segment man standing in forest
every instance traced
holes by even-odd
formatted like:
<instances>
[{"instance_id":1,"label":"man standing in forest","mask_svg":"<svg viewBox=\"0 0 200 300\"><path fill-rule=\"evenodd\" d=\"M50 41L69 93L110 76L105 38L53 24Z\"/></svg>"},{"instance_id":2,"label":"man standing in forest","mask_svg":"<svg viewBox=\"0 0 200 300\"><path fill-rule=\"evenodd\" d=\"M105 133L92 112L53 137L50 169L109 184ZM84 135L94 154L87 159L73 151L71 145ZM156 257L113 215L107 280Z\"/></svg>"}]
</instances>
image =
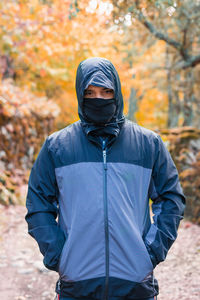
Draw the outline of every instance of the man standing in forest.
<instances>
[{"instance_id":1,"label":"man standing in forest","mask_svg":"<svg viewBox=\"0 0 200 300\"><path fill-rule=\"evenodd\" d=\"M90 58L80 63L77 70L76 87L78 102L79 121L49 136L44 143L31 172L27 197L27 213L26 218L30 235L35 238L44 257L43 261L46 267L59 273L59 279L56 288L59 300L93 300L112 300L155 299L158 293L158 286L157 281L154 277L153 270L159 262L164 260L170 247L176 238L179 223L183 216L185 201L178 179L178 173L169 153L159 136L155 133L125 119L123 115L123 100L120 81L116 70L109 60L102 58ZM152 201L153 223L151 223L149 208L149 197Z\"/></svg>"}]
</instances>

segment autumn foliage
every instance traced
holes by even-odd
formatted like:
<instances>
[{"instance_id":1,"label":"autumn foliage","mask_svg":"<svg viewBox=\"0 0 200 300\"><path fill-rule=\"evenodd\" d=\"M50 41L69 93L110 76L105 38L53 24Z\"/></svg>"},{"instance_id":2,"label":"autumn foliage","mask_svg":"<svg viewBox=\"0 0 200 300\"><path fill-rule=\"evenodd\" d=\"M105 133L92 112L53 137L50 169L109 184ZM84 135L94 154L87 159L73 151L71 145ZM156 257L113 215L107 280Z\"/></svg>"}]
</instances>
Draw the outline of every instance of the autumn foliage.
<instances>
[{"instance_id":1,"label":"autumn foliage","mask_svg":"<svg viewBox=\"0 0 200 300\"><path fill-rule=\"evenodd\" d=\"M0 2L0 189L0 202L8 203L16 203L24 192L29 171L46 136L50 133L78 120L77 103L75 88L76 69L81 61L89 57L99 56L105 57L113 62L120 76L125 105L124 114L137 123L148 128L162 131L168 127L176 127L188 124L199 128L199 85L199 33L198 21L200 17L198 3L187 0L181 1L168 1L88 0L84 1L80 0L8 0ZM199 145L196 153L190 148L199 143L198 134L195 128L187 129L164 130L163 136L169 141L171 151L179 170L184 189L189 196L188 212L197 220L199 203L194 210L192 203L197 203L199 198L199 180L197 175L199 171ZM196 158L188 164L188 158L192 156Z\"/></svg>"},{"instance_id":2,"label":"autumn foliage","mask_svg":"<svg viewBox=\"0 0 200 300\"><path fill-rule=\"evenodd\" d=\"M2 80L0 87L0 155L1 173L0 178L1 186L0 199L8 204L17 202L15 198L17 187L13 188L17 179L19 188L26 180L26 170L30 170L43 141L49 133L65 126L72 122L78 120L75 84L76 69L81 60L91 56L105 56L113 61L122 77L124 96L128 96L129 88L128 83L131 77L127 70L127 64L119 64L123 56L118 50L116 46L120 44L118 35L106 29L105 24L107 16L87 11L87 3L77 6L70 5L70 1L57 0L53 1L8 1L0 4L0 75Z\"/></svg>"},{"instance_id":3,"label":"autumn foliage","mask_svg":"<svg viewBox=\"0 0 200 300\"><path fill-rule=\"evenodd\" d=\"M40 98L30 93L27 88L20 88L14 85L13 79L8 79L3 81L0 87L0 159L0 202L8 204L17 202L16 194L20 199L21 195L20 189L24 194L23 187L26 182L27 174L35 159L44 138L51 132L54 127L54 121L59 112L59 106L46 97Z\"/></svg>"}]
</instances>

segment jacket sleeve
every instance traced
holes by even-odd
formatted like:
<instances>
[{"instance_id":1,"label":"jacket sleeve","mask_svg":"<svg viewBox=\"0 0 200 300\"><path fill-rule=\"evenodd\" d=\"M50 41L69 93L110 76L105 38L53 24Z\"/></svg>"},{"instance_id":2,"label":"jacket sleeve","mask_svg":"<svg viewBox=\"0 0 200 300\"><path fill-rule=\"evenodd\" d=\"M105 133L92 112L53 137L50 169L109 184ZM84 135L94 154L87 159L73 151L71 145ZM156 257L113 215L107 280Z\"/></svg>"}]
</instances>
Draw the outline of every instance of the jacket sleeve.
<instances>
[{"instance_id":1,"label":"jacket sleeve","mask_svg":"<svg viewBox=\"0 0 200 300\"><path fill-rule=\"evenodd\" d=\"M56 220L58 212L57 202L58 190L55 174L55 171L52 158L48 148L48 138L43 145L37 158L32 168L28 184L28 190L26 202L27 212L25 218L28 224L28 232L38 243L40 251L44 257L43 261L45 266L49 269L58 271L59 258L66 238Z\"/></svg>"},{"instance_id":2,"label":"jacket sleeve","mask_svg":"<svg viewBox=\"0 0 200 300\"><path fill-rule=\"evenodd\" d=\"M157 143L156 148L156 156L154 162L149 192L149 196L152 201L153 222L150 227L150 228L145 237L144 241L148 251L154 267L160 262L165 260L167 253L177 236L177 232L180 221L183 217L185 205L185 198L180 185L177 170L173 161L167 149L159 136L155 139Z\"/></svg>"}]
</instances>

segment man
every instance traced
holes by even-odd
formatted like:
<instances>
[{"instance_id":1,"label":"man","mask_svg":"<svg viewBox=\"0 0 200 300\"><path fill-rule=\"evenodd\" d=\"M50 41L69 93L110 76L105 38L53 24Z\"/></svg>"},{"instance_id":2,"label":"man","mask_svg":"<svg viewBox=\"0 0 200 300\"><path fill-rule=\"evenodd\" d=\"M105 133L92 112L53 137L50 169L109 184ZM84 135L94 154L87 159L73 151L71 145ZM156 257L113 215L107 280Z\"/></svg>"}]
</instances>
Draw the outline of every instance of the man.
<instances>
[{"instance_id":1,"label":"man","mask_svg":"<svg viewBox=\"0 0 200 300\"><path fill-rule=\"evenodd\" d=\"M153 270L159 262L164 260L170 247L176 238L179 223L183 216L185 200L179 182L176 168L160 137L152 131L143 128L125 119L123 115L123 101L120 82L117 72L111 62L103 58L90 58L80 63L77 70L76 87L78 102L79 121L49 136L46 140L31 171L27 200L27 206L28 212L26 216L30 234L38 243L41 252L44 256L44 263L46 267L59 273L59 278L56 289L60 300L91 300L154 299L158 293L158 286L153 274ZM149 197L153 203L152 208L154 216L154 221L151 225L149 210Z\"/></svg>"}]
</instances>

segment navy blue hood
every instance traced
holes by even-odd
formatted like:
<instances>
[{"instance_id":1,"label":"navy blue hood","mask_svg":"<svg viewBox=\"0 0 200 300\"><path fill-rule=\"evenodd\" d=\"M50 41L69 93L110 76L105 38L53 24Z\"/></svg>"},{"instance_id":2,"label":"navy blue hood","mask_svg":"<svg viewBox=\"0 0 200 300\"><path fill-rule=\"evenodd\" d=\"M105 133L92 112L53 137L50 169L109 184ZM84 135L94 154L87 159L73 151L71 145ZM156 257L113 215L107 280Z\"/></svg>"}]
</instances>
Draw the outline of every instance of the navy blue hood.
<instances>
[{"instance_id":1,"label":"navy blue hood","mask_svg":"<svg viewBox=\"0 0 200 300\"><path fill-rule=\"evenodd\" d=\"M84 120L83 111L83 106L84 90L90 85L102 87L106 87L114 90L114 96L116 100L116 104L117 108L114 118L114 122L116 125L124 121L123 112L123 97L121 91L121 85L119 77L117 72L115 68L111 62L107 59L98 57L90 58L85 60L80 63L77 69L76 80L76 90L78 102L78 113L81 121L86 128L87 126L87 133L95 128L91 126Z\"/></svg>"}]
</instances>

